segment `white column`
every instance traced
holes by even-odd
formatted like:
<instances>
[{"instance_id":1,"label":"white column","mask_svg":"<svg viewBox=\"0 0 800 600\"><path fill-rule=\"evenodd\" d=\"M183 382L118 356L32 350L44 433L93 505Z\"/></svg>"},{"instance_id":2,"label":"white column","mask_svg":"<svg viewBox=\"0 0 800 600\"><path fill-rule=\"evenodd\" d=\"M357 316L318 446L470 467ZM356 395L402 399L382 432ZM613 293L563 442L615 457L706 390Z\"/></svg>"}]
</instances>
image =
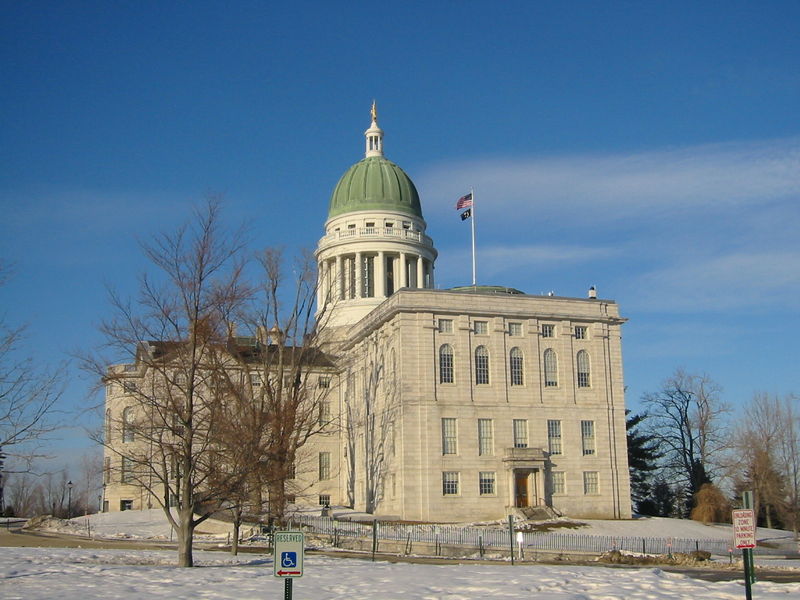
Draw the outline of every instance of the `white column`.
<instances>
[{"instance_id":1,"label":"white column","mask_svg":"<svg viewBox=\"0 0 800 600\"><path fill-rule=\"evenodd\" d=\"M355 294L355 298L362 298L362 290L363 282L362 284L363 274L363 256L361 252L357 252L355 256L355 283L356 287Z\"/></svg>"},{"instance_id":2,"label":"white column","mask_svg":"<svg viewBox=\"0 0 800 600\"><path fill-rule=\"evenodd\" d=\"M417 288L425 288L424 279L424 260L421 255L417 257Z\"/></svg>"},{"instance_id":3,"label":"white column","mask_svg":"<svg viewBox=\"0 0 800 600\"><path fill-rule=\"evenodd\" d=\"M409 285L408 279L407 254L400 252L400 260L401 278L399 287L403 288Z\"/></svg>"},{"instance_id":4,"label":"white column","mask_svg":"<svg viewBox=\"0 0 800 600\"><path fill-rule=\"evenodd\" d=\"M385 255L383 251L379 251L376 257L375 272L376 287L375 291L376 297L382 298L386 298L386 287L385 264Z\"/></svg>"},{"instance_id":5,"label":"white column","mask_svg":"<svg viewBox=\"0 0 800 600\"><path fill-rule=\"evenodd\" d=\"M337 255L335 259L335 287L334 300L337 301L343 298L343 282L344 280L342 272L342 259L341 255Z\"/></svg>"},{"instance_id":6,"label":"white column","mask_svg":"<svg viewBox=\"0 0 800 600\"><path fill-rule=\"evenodd\" d=\"M323 294L324 280L323 267L324 261L321 261L318 265L318 269L317 273L318 277L316 294L317 298L317 306L318 310L321 310L323 306Z\"/></svg>"}]
</instances>

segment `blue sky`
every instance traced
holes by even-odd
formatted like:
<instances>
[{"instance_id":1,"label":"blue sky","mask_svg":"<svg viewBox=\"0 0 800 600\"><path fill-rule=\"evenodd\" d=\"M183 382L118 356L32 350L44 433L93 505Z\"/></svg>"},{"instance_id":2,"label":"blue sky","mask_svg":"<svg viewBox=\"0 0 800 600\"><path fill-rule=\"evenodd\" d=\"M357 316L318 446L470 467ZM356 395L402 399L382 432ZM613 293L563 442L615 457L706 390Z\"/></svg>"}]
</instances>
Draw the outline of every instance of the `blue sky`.
<instances>
[{"instance_id":1,"label":"blue sky","mask_svg":"<svg viewBox=\"0 0 800 600\"><path fill-rule=\"evenodd\" d=\"M583 297L590 284L620 304L626 323L623 344L630 407L678 367L708 374L723 386L725 398L739 407L756 392L800 392L798 357L800 270L797 227L800 222L800 4L796 2L407 2L391 8L374 2L224 2L31 2L0 3L0 209L0 257L15 264L15 277L0 292L6 319L29 324L28 350L49 365L100 342L95 326L109 311L104 284L132 293L145 264L137 242L157 231L171 231L208 192L224 194L228 220L249 222L254 246L314 247L322 232L329 196L340 175L362 156L371 100L377 99L387 156L408 171L419 189L429 232L438 249L437 281L443 287L470 283L469 230L452 207L456 198L475 186L479 283L510 285L529 292ZM64 400L65 408L86 405L87 382L75 371ZM63 433L64 456L88 444L76 427Z\"/></svg>"}]
</instances>

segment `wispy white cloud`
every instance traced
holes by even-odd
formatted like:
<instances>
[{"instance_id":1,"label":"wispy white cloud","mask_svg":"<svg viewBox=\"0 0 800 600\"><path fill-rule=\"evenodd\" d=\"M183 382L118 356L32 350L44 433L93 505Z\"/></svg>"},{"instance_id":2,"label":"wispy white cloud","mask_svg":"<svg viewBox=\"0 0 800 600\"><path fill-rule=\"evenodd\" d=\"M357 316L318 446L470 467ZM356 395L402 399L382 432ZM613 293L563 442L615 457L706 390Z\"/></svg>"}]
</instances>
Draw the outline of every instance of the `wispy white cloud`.
<instances>
[{"instance_id":1,"label":"wispy white cloud","mask_svg":"<svg viewBox=\"0 0 800 600\"><path fill-rule=\"evenodd\" d=\"M602 259L619 254L621 249L601 246L559 245L496 245L480 246L478 256L481 276L491 279L506 274L524 269L530 271L540 271L550 269L555 265L559 266ZM441 258L437 263L437 268L443 272L465 277L468 272L471 259L470 250L444 251Z\"/></svg>"},{"instance_id":2,"label":"wispy white cloud","mask_svg":"<svg viewBox=\"0 0 800 600\"><path fill-rule=\"evenodd\" d=\"M727 309L749 307L769 307L794 305L800 292L800 249L782 251L735 253L676 264L641 274L632 281L631 302L639 308L660 311L715 311Z\"/></svg>"},{"instance_id":3,"label":"wispy white cloud","mask_svg":"<svg viewBox=\"0 0 800 600\"><path fill-rule=\"evenodd\" d=\"M483 204L483 215L515 209L515 214L570 213L573 218L586 217L593 219L637 215L644 211L663 213L687 210L726 210L733 206L761 204L791 197L800 197L800 137L779 140L705 145L627 154L588 154L551 157L497 158L436 165L419 177L418 182L425 193L427 210L437 212L452 211L452 201L468 185L476 186L476 202Z\"/></svg>"}]
</instances>

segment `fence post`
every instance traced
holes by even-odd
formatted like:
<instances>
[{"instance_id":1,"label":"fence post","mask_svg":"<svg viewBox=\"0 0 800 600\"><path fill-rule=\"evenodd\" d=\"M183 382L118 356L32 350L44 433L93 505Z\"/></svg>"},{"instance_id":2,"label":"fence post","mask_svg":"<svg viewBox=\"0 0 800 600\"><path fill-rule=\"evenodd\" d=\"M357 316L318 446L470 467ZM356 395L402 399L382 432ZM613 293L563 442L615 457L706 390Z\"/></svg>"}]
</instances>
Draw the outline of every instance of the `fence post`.
<instances>
[{"instance_id":1,"label":"fence post","mask_svg":"<svg viewBox=\"0 0 800 600\"><path fill-rule=\"evenodd\" d=\"M642 554L646 554L646 539L644 538L642 538Z\"/></svg>"},{"instance_id":2,"label":"fence post","mask_svg":"<svg viewBox=\"0 0 800 600\"><path fill-rule=\"evenodd\" d=\"M479 535L479 555L482 559L484 556L483 537Z\"/></svg>"},{"instance_id":3,"label":"fence post","mask_svg":"<svg viewBox=\"0 0 800 600\"><path fill-rule=\"evenodd\" d=\"M377 528L378 524L377 520L373 520L372 545L372 561L374 562L378 544L377 537Z\"/></svg>"},{"instance_id":4,"label":"fence post","mask_svg":"<svg viewBox=\"0 0 800 600\"><path fill-rule=\"evenodd\" d=\"M512 567L514 564L514 558L515 560L514 551L514 541L515 543L514 537L513 516L509 514L508 519L509 530L510 548L510 554Z\"/></svg>"}]
</instances>

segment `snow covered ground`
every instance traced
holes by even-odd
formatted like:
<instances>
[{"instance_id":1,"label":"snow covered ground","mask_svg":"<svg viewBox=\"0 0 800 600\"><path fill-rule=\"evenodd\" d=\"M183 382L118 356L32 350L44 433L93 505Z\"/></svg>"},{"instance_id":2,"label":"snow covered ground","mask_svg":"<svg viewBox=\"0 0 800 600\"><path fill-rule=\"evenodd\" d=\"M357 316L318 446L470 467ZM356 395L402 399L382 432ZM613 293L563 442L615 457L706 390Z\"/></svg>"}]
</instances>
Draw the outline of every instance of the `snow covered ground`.
<instances>
[{"instance_id":1,"label":"snow covered ground","mask_svg":"<svg viewBox=\"0 0 800 600\"><path fill-rule=\"evenodd\" d=\"M455 565L397 564L306 555L304 578L294 581L294 598L321 600L355 599L452 600L492 598L558 600L582 599L669 600L676 599L731 600L745 597L742 582L706 582L652 568L615 568L526 564L513 566L507 563ZM34 600L86 600L114 598L125 600L152 598L223 600L229 598L239 600L283 597L283 582L273 577L272 556L248 554L235 557L219 552L195 551L196 569L177 568L175 551L66 549L60 548L0 548L0 598ZM45 525L51 531L84 534L90 529L94 537L163 540L169 539L169 528L161 510L98 514L75 518L70 523L54 520ZM705 526L696 522L665 519L639 519L632 521L591 521L576 531L596 535L671 536L697 538L724 538L730 535L730 526ZM800 598L800 583L757 582L753 595L761 600ZM210 523L200 527L207 541L226 539L226 524ZM786 539L790 534L759 529L759 539ZM780 566L800 568L800 561L780 561Z\"/></svg>"},{"instance_id":2,"label":"snow covered ground","mask_svg":"<svg viewBox=\"0 0 800 600\"><path fill-rule=\"evenodd\" d=\"M665 600L669 599L738 600L745 596L741 582L706 582L652 568L646 569L610 569L598 567L519 565L455 565L395 564L318 556L306 556L304 577L293 582L294 598L320 600L428 600L505 599L570 600L586 599ZM152 551L10 548L0 548L0 596L7 600L90 600L155 598L221 600L228 599L245 600L283 597L283 582L274 578L271 557L256 555L233 557L220 553L197 551L196 558L199 568L183 569L174 566L174 552ZM800 583L778 584L759 581L753 594L760 600L800 598Z\"/></svg>"}]
</instances>

